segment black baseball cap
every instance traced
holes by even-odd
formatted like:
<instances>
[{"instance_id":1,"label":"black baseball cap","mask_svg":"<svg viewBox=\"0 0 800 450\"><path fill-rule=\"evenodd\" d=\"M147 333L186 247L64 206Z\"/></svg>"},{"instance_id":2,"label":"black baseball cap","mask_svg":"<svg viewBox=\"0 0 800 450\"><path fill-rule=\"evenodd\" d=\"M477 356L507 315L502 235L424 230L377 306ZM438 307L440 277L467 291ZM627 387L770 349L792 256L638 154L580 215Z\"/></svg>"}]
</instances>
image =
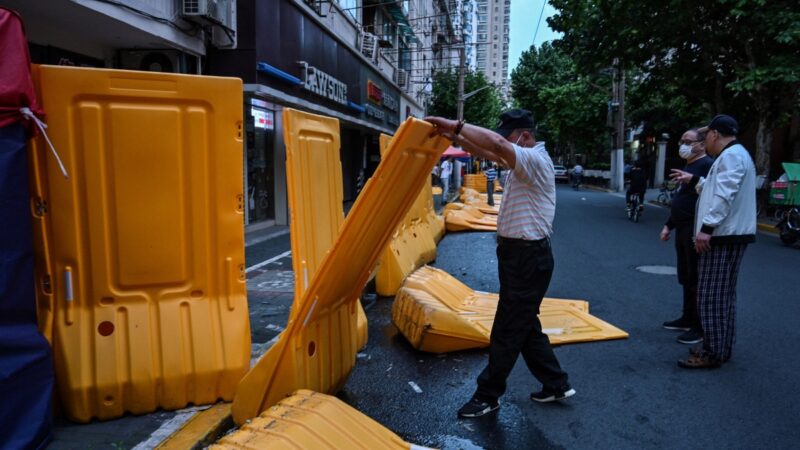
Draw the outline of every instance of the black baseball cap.
<instances>
[{"instance_id":1,"label":"black baseball cap","mask_svg":"<svg viewBox=\"0 0 800 450\"><path fill-rule=\"evenodd\" d=\"M737 121L731 116L723 114L714 117L707 126L698 130L701 132L706 132L709 130L715 130L723 135L730 136L736 136L739 132L739 127Z\"/></svg>"},{"instance_id":2,"label":"black baseball cap","mask_svg":"<svg viewBox=\"0 0 800 450\"><path fill-rule=\"evenodd\" d=\"M500 123L495 130L497 133L506 138L516 129L533 129L534 127L533 115L531 111L523 109L511 109L501 114L500 119Z\"/></svg>"}]
</instances>

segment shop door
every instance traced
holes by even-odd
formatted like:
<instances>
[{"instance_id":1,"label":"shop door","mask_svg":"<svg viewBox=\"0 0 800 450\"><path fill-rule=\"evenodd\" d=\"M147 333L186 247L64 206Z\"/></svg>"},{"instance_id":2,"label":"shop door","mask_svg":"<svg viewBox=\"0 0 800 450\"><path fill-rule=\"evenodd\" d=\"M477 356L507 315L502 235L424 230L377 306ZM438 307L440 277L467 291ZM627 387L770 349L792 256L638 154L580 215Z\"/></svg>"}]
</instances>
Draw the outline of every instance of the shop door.
<instances>
[{"instance_id":1,"label":"shop door","mask_svg":"<svg viewBox=\"0 0 800 450\"><path fill-rule=\"evenodd\" d=\"M247 188L246 199L246 206L248 211L247 220L248 225L269 220L275 220L275 188L274 177L275 173L274 148L274 111L254 106L250 106L249 114L245 114L247 118L246 133L246 162L247 166L246 183Z\"/></svg>"}]
</instances>

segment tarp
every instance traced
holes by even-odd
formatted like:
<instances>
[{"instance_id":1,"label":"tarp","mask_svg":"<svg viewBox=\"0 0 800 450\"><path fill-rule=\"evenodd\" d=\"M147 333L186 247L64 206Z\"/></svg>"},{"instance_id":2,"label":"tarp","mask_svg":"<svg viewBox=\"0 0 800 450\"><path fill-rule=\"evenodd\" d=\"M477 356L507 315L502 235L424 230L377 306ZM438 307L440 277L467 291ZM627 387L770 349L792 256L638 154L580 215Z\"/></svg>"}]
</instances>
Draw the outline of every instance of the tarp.
<instances>
[{"instance_id":1,"label":"tarp","mask_svg":"<svg viewBox=\"0 0 800 450\"><path fill-rule=\"evenodd\" d=\"M52 431L52 415L51 404L54 380L51 353L48 343L38 331L36 313L34 287L32 221L29 204L27 159L25 130L20 122L0 128L0 216L2 220L2 231L0 235L0 400L0 448L22 449L43 448L49 439Z\"/></svg>"},{"instance_id":2,"label":"tarp","mask_svg":"<svg viewBox=\"0 0 800 450\"><path fill-rule=\"evenodd\" d=\"M37 102L30 72L30 59L27 41L21 19L18 14L8 9L0 7L0 62L0 115L0 128L8 126L19 121L23 118L19 111L20 107L27 107L38 116L43 116L43 112ZM31 121L24 122L30 136L35 128Z\"/></svg>"}]
</instances>

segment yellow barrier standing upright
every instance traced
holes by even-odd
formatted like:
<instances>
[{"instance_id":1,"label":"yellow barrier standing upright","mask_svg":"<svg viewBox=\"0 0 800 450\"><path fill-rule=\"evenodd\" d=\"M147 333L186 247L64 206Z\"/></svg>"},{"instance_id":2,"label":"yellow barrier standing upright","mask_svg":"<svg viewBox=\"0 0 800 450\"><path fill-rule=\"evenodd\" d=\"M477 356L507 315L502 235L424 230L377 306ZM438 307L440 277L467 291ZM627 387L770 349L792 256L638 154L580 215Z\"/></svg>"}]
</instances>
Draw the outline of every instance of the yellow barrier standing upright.
<instances>
[{"instance_id":1,"label":"yellow barrier standing upright","mask_svg":"<svg viewBox=\"0 0 800 450\"><path fill-rule=\"evenodd\" d=\"M232 408L234 419L240 425L298 389L310 389L322 392L334 392L343 385L355 362L356 346L356 302L381 252L412 205L419 192L429 179L431 169L449 143L442 138L429 138L433 125L410 117L402 124L374 175L366 184L347 217L332 248L309 283L303 299L289 324L276 342L241 381ZM292 142L289 129L285 129L287 143Z\"/></svg>"},{"instance_id":2,"label":"yellow barrier standing upright","mask_svg":"<svg viewBox=\"0 0 800 450\"><path fill-rule=\"evenodd\" d=\"M65 414L74 421L115 418L129 412L136 414L232 399L238 383L250 364L250 334L246 295L244 261L242 163L242 85L239 79L67 67L41 66L35 72L40 98L47 113L49 136L67 167L70 178L65 180L52 158L34 159L36 180L32 194L35 203L48 206L36 210L37 269L40 298L40 323L51 329L57 388Z\"/></svg>"},{"instance_id":3,"label":"yellow barrier standing upright","mask_svg":"<svg viewBox=\"0 0 800 450\"><path fill-rule=\"evenodd\" d=\"M283 115L287 149L286 168L290 209L290 231L293 269L295 276L294 300L289 319L294 320L310 282L315 276L324 258L333 246L344 221L342 171L340 159L340 140L338 119L286 109ZM368 335L366 315L360 302L357 301L358 349L366 345Z\"/></svg>"}]
</instances>

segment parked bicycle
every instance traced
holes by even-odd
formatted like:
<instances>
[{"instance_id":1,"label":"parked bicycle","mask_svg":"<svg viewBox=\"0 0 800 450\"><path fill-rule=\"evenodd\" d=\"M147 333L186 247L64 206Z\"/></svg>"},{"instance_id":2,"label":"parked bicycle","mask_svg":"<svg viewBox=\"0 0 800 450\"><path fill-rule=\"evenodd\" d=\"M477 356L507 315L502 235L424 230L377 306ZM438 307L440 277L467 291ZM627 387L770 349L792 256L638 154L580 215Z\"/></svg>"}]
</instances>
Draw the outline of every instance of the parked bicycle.
<instances>
[{"instance_id":1,"label":"parked bicycle","mask_svg":"<svg viewBox=\"0 0 800 450\"><path fill-rule=\"evenodd\" d=\"M665 181L660 188L660 192L658 196L656 201L661 205L666 206L671 206L672 200L677 193L678 184L672 181Z\"/></svg>"}]
</instances>

